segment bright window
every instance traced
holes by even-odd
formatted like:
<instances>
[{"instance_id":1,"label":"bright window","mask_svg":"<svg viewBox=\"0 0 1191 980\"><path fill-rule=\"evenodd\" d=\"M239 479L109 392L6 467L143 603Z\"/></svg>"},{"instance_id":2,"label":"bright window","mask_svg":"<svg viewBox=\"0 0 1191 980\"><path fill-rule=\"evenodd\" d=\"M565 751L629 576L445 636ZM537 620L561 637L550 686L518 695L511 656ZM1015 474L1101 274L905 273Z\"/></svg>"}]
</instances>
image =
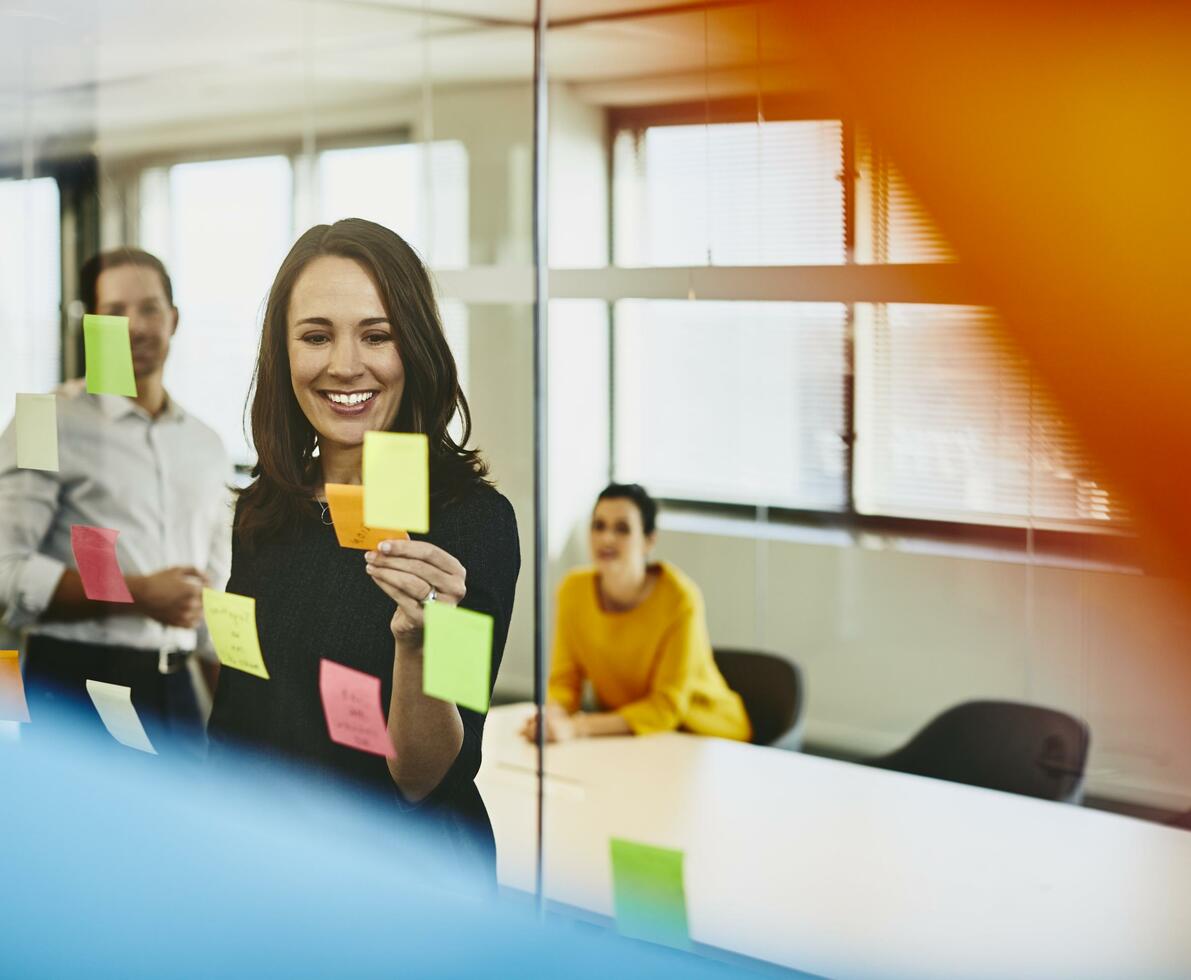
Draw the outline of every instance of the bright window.
<instances>
[{"instance_id":1,"label":"bright window","mask_svg":"<svg viewBox=\"0 0 1191 980\"><path fill-rule=\"evenodd\" d=\"M391 228L408 241L433 268L459 268L468 265L468 159L465 145L457 140L329 150L319 154L318 185L320 220L328 223L347 217L365 218Z\"/></svg>"},{"instance_id":2,"label":"bright window","mask_svg":"<svg viewBox=\"0 0 1191 980\"><path fill-rule=\"evenodd\" d=\"M856 507L863 513L983 523L1090 524L1124 517L1089 467L1079 446L1023 360L1006 341L991 311L976 307L885 304L857 307L857 382Z\"/></svg>"},{"instance_id":3,"label":"bright window","mask_svg":"<svg viewBox=\"0 0 1191 980\"><path fill-rule=\"evenodd\" d=\"M649 301L622 300L615 308L615 466L619 479L638 481L660 496L796 508L840 509L846 499L844 428L845 307L839 304Z\"/></svg>"},{"instance_id":4,"label":"bright window","mask_svg":"<svg viewBox=\"0 0 1191 980\"><path fill-rule=\"evenodd\" d=\"M178 164L165 171L148 171L142 179L142 244L165 260L174 282L175 301L180 311L180 323L167 364L165 379L168 390L184 407L215 428L236 463L250 463L254 457L246 433L246 400L256 355L265 300L276 271L292 243L292 168L287 156L264 156Z\"/></svg>"},{"instance_id":5,"label":"bright window","mask_svg":"<svg viewBox=\"0 0 1191 980\"><path fill-rule=\"evenodd\" d=\"M0 345L5 353L0 359L0 390L5 394L0 406L0 429L7 426L13 415L15 392L37 393L50 391L61 379L60 354L60 210L58 186L52 177L27 180L0 180L0 252L5 258L0 264Z\"/></svg>"},{"instance_id":6,"label":"bright window","mask_svg":"<svg viewBox=\"0 0 1191 980\"><path fill-rule=\"evenodd\" d=\"M937 521L1083 528L1126 519L1045 391L1010 347L991 310L939 305L764 303L747 301L747 279L739 302L622 300L614 305L614 467L617 479L640 481L662 496L681 500L840 511ZM615 258L621 266L664 266L832 264L845 260L844 228L855 228L855 261L869 263L947 263L956 257L889 158L862 135L856 148L856 193L845 199L841 179L844 130L838 120L653 126L618 132L613 144Z\"/></svg>"},{"instance_id":7,"label":"bright window","mask_svg":"<svg viewBox=\"0 0 1191 980\"><path fill-rule=\"evenodd\" d=\"M840 178L842 159L842 127L838 120L649 127L642 131L621 130L614 143L615 262L620 266L836 264L844 261L843 187Z\"/></svg>"}]
</instances>

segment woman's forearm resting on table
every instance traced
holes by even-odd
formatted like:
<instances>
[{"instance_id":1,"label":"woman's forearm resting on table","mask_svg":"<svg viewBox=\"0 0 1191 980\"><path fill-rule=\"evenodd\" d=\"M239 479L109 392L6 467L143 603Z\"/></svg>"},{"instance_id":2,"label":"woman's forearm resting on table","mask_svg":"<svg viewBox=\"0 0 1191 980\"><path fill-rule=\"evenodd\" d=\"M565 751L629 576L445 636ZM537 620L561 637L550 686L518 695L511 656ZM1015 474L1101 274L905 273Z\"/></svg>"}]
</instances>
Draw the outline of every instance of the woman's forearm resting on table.
<instances>
[{"instance_id":1,"label":"woman's forearm resting on table","mask_svg":"<svg viewBox=\"0 0 1191 980\"><path fill-rule=\"evenodd\" d=\"M415 803L424 799L439 785L458 755L463 744L463 725L457 706L423 694L423 660L421 648L397 643L393 674L393 688L388 714L388 733L395 750L395 757L388 760L390 775L406 799Z\"/></svg>"},{"instance_id":2,"label":"woman's forearm resting on table","mask_svg":"<svg viewBox=\"0 0 1191 980\"><path fill-rule=\"evenodd\" d=\"M571 716L574 723L576 737L591 737L633 734L633 730L625 718L619 712L577 712Z\"/></svg>"}]
</instances>

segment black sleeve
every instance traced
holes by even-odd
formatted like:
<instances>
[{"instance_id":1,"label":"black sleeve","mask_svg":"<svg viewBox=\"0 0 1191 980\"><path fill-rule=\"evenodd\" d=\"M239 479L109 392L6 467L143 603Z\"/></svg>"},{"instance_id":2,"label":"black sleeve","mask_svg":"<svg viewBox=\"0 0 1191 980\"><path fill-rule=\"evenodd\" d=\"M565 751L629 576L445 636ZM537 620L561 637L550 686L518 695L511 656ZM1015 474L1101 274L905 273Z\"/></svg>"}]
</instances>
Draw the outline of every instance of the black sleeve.
<instances>
[{"instance_id":1,"label":"black sleeve","mask_svg":"<svg viewBox=\"0 0 1191 980\"><path fill-rule=\"evenodd\" d=\"M461 607L487 614L493 618L493 636L490 681L490 696L501 663L513 608L515 587L520 568L519 536L513 508L506 498L491 488L483 488L453 507L445 509L438 519L442 526L441 535L433 529L429 539L457 558L466 570L466 594ZM480 767L482 734L486 714L458 706L463 728L463 741L458 755L436 788L418 804L410 804L397 792L403 808L425 810L447 803L473 783Z\"/></svg>"}]
</instances>

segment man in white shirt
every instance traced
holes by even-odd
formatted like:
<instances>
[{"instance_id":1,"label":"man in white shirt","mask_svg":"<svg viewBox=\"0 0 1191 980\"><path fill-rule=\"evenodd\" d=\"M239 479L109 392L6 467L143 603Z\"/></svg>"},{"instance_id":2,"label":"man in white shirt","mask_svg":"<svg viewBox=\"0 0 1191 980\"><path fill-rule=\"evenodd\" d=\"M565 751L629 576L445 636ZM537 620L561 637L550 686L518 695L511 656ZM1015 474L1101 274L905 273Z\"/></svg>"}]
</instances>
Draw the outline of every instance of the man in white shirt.
<instances>
[{"instance_id":1,"label":"man in white shirt","mask_svg":"<svg viewBox=\"0 0 1191 980\"><path fill-rule=\"evenodd\" d=\"M210 648L204 630L200 641L202 586L224 587L230 564L231 465L217 434L173 401L163 387L163 370L178 320L170 278L160 260L144 251L123 248L92 257L80 272L81 295L86 312L128 317L137 397L87 393L82 381L64 384L57 392L59 472L17 468L15 422L0 437L0 598L6 625L26 631L25 685L31 719L22 737L35 737L38 723L69 712L77 725L99 723L84 686L88 678L131 687L134 707L158 751L203 752L205 740L187 659L200 646ZM134 603L127 604L87 600L71 549L71 525L90 525L118 530L117 555Z\"/></svg>"}]
</instances>

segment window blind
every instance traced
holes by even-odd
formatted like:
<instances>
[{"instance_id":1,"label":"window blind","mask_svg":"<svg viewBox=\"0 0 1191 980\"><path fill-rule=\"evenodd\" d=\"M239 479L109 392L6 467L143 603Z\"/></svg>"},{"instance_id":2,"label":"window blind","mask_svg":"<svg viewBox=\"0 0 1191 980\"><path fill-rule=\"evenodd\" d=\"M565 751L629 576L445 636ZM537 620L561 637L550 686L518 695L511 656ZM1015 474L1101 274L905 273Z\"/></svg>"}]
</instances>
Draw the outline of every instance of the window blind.
<instances>
[{"instance_id":1,"label":"window blind","mask_svg":"<svg viewBox=\"0 0 1191 980\"><path fill-rule=\"evenodd\" d=\"M615 470L618 480L642 482L654 493L673 498L825 510L845 506L844 388L846 311L842 304L622 300L615 305Z\"/></svg>"},{"instance_id":2,"label":"window blind","mask_svg":"<svg viewBox=\"0 0 1191 980\"><path fill-rule=\"evenodd\" d=\"M922 263L955 261L955 254L886 153L862 133L858 139L857 156L858 165L856 258L861 263Z\"/></svg>"},{"instance_id":3,"label":"window blind","mask_svg":"<svg viewBox=\"0 0 1191 980\"><path fill-rule=\"evenodd\" d=\"M857 421L855 501L860 512L938 520L1065 527L1101 525L1124 520L1120 507L1099 480L1084 451L1035 376L1009 344L992 311L975 307L880 304L857 307Z\"/></svg>"},{"instance_id":4,"label":"window blind","mask_svg":"<svg viewBox=\"0 0 1191 980\"><path fill-rule=\"evenodd\" d=\"M844 262L843 186L840 179L842 160L842 125L837 119L649 127L641 131L621 130L614 141L614 256L619 266L835 264Z\"/></svg>"}]
</instances>

